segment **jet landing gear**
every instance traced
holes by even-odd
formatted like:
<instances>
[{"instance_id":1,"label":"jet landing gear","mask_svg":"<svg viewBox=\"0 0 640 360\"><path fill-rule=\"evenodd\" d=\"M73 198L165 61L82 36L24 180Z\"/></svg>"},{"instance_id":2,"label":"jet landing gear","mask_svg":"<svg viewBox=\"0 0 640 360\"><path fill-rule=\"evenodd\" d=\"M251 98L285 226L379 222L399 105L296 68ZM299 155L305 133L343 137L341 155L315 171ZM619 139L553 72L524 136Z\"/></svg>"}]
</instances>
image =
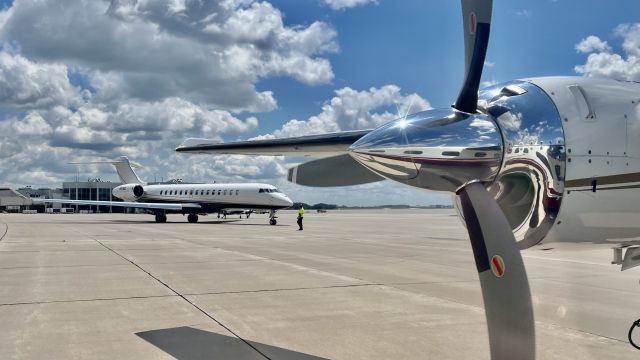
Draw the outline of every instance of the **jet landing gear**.
<instances>
[{"instance_id":1,"label":"jet landing gear","mask_svg":"<svg viewBox=\"0 0 640 360\"><path fill-rule=\"evenodd\" d=\"M269 216L269 224L272 225L276 225L277 223L277 219L276 221L277 216L275 216L275 211L273 210L271 210Z\"/></svg>"},{"instance_id":2,"label":"jet landing gear","mask_svg":"<svg viewBox=\"0 0 640 360\"><path fill-rule=\"evenodd\" d=\"M191 223L197 223L198 219L198 215L196 214L189 214L187 218L188 222Z\"/></svg>"},{"instance_id":3,"label":"jet landing gear","mask_svg":"<svg viewBox=\"0 0 640 360\"><path fill-rule=\"evenodd\" d=\"M167 219L167 217L165 213L156 213L155 216L155 222L158 223L166 223Z\"/></svg>"}]
</instances>

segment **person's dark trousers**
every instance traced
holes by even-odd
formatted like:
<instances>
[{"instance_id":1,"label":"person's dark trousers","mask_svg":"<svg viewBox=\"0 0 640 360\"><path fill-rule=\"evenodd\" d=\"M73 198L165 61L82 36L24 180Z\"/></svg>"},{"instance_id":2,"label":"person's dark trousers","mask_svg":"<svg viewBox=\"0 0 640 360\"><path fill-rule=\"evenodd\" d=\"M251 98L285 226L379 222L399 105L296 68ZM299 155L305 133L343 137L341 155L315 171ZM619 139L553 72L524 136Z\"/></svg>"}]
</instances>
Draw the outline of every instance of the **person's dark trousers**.
<instances>
[{"instance_id":1,"label":"person's dark trousers","mask_svg":"<svg viewBox=\"0 0 640 360\"><path fill-rule=\"evenodd\" d=\"M299 227L299 230L303 230L303 225L302 223L303 219L302 217L298 217L297 219L297 223Z\"/></svg>"}]
</instances>

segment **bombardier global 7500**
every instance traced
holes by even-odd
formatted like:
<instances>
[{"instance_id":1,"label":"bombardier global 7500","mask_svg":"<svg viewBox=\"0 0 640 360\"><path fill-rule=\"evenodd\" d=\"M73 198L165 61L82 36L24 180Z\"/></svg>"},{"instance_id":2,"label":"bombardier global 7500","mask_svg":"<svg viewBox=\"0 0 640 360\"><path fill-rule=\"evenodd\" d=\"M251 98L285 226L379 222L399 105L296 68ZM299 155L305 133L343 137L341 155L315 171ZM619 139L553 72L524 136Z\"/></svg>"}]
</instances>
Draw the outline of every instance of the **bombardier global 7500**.
<instances>
[{"instance_id":1,"label":"bombardier global 7500","mask_svg":"<svg viewBox=\"0 0 640 360\"><path fill-rule=\"evenodd\" d=\"M34 203L59 203L85 205L115 206L144 209L155 215L155 222L162 223L167 221L166 213L178 213L187 214L188 223L197 223L199 214L222 213L245 209L265 211L269 211L269 221L270 225L276 225L276 210L287 208L293 204L289 197L272 185L257 183L239 183L189 184L185 183L149 185L141 180L135 172L128 158L123 156L117 160L106 162L114 165L122 184L113 189L112 195L124 201L120 202L108 201L54 199L33 199Z\"/></svg>"}]
</instances>

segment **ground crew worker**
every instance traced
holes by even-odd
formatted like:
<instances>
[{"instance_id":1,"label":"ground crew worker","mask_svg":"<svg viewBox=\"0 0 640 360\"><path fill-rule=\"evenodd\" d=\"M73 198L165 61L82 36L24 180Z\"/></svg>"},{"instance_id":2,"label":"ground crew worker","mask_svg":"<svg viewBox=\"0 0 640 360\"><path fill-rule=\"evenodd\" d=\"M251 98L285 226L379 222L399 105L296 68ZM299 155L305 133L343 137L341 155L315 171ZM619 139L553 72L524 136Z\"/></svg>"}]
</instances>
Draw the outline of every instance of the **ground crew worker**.
<instances>
[{"instance_id":1,"label":"ground crew worker","mask_svg":"<svg viewBox=\"0 0 640 360\"><path fill-rule=\"evenodd\" d=\"M304 211L305 213L303 206L301 205L299 210L297 219L297 223L299 226L299 231L302 231L303 229L303 223Z\"/></svg>"}]
</instances>

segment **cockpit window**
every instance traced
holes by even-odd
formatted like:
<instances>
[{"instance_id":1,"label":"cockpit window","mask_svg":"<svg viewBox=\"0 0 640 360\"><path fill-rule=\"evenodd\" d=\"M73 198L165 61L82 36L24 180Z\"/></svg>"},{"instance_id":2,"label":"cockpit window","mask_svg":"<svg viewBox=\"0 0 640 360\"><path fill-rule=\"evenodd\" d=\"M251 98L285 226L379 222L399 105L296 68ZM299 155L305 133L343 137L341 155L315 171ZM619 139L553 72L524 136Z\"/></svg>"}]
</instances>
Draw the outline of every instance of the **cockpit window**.
<instances>
[{"instance_id":1,"label":"cockpit window","mask_svg":"<svg viewBox=\"0 0 640 360\"><path fill-rule=\"evenodd\" d=\"M264 193L265 191L265 189L261 188L260 190L259 188L259 193Z\"/></svg>"}]
</instances>

